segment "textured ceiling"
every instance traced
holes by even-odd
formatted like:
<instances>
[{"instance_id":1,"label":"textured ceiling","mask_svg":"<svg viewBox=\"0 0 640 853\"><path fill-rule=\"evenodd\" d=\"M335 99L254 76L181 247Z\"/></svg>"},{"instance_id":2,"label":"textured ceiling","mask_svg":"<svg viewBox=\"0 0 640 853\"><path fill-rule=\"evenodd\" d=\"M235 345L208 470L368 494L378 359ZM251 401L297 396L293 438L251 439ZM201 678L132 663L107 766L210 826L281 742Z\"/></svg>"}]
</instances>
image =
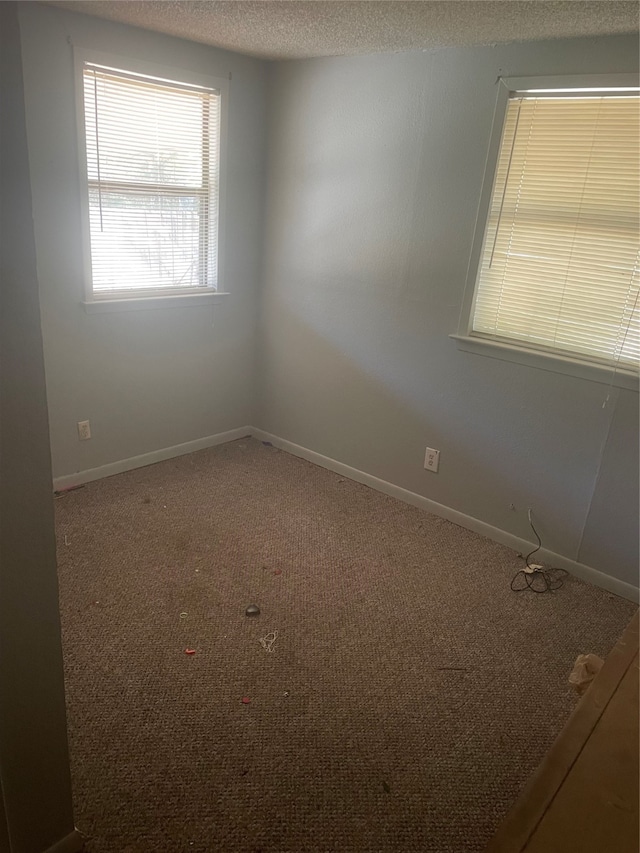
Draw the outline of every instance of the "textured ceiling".
<instances>
[{"instance_id":1,"label":"textured ceiling","mask_svg":"<svg viewBox=\"0 0 640 853\"><path fill-rule=\"evenodd\" d=\"M638 2L555 2L548 0L534 2L469 0L395 2L292 0L286 3L275 0L224 2L212 0L53 0L53 5L264 58L279 59L385 52L447 46L638 32Z\"/></svg>"}]
</instances>

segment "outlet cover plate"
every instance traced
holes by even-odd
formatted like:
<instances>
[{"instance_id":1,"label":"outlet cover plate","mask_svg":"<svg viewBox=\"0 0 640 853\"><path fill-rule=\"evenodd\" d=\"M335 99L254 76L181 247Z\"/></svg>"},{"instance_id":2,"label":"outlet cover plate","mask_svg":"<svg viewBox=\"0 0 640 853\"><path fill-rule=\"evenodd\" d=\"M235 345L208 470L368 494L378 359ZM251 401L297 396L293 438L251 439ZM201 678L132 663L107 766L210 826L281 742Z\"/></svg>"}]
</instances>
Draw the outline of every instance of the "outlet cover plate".
<instances>
[{"instance_id":1,"label":"outlet cover plate","mask_svg":"<svg viewBox=\"0 0 640 853\"><path fill-rule=\"evenodd\" d=\"M424 468L435 473L439 468L439 463L440 451L432 448L427 447L425 453Z\"/></svg>"}]
</instances>

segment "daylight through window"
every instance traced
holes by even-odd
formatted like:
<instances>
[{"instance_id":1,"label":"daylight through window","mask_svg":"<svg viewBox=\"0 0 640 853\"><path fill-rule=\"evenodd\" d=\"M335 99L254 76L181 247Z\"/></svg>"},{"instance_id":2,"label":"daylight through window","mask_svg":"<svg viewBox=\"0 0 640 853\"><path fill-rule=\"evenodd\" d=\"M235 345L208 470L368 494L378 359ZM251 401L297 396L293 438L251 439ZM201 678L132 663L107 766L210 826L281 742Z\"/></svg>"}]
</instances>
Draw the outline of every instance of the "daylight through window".
<instances>
[{"instance_id":1,"label":"daylight through window","mask_svg":"<svg viewBox=\"0 0 640 853\"><path fill-rule=\"evenodd\" d=\"M87 162L92 289L94 296L136 296L172 292L199 292L217 285L218 186L220 119L220 94L216 90L161 80L85 62L83 69L84 112Z\"/></svg>"},{"instance_id":2,"label":"daylight through window","mask_svg":"<svg viewBox=\"0 0 640 853\"><path fill-rule=\"evenodd\" d=\"M639 229L640 177L638 147L639 107L638 92L551 92L535 95L524 92L512 93L508 104L471 318L471 334L528 348L535 348L636 370L640 353L640 248Z\"/></svg>"}]
</instances>

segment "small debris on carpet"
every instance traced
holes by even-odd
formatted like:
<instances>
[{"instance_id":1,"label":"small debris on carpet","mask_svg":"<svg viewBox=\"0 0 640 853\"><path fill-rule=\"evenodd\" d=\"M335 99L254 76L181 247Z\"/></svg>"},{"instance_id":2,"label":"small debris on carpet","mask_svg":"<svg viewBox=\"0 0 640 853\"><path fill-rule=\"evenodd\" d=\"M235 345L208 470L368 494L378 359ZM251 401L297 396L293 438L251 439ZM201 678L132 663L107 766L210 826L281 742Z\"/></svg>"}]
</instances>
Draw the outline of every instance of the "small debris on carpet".
<instances>
[{"instance_id":1,"label":"small debris on carpet","mask_svg":"<svg viewBox=\"0 0 640 853\"><path fill-rule=\"evenodd\" d=\"M285 691L283 695L286 699L287 698L290 696L290 692L289 691Z\"/></svg>"},{"instance_id":2,"label":"small debris on carpet","mask_svg":"<svg viewBox=\"0 0 640 853\"><path fill-rule=\"evenodd\" d=\"M65 546L67 546L71 543L69 543L67 535L65 533L64 538L64 542Z\"/></svg>"},{"instance_id":3,"label":"small debris on carpet","mask_svg":"<svg viewBox=\"0 0 640 853\"><path fill-rule=\"evenodd\" d=\"M242 704L248 705L251 701L250 697L246 697L246 696L242 698Z\"/></svg>"},{"instance_id":4,"label":"small debris on carpet","mask_svg":"<svg viewBox=\"0 0 640 853\"><path fill-rule=\"evenodd\" d=\"M70 492L84 488L84 484L80 484L78 485L72 486L54 491L54 497L62 497Z\"/></svg>"},{"instance_id":5,"label":"small debris on carpet","mask_svg":"<svg viewBox=\"0 0 640 853\"><path fill-rule=\"evenodd\" d=\"M183 620L187 618L188 617L188 613L186 612L181 612L180 615L180 619Z\"/></svg>"},{"instance_id":6,"label":"small debris on carpet","mask_svg":"<svg viewBox=\"0 0 640 853\"><path fill-rule=\"evenodd\" d=\"M245 613L246 616L257 616L260 614L260 610L258 606L253 603L246 608Z\"/></svg>"},{"instance_id":7,"label":"small debris on carpet","mask_svg":"<svg viewBox=\"0 0 640 853\"><path fill-rule=\"evenodd\" d=\"M277 630L269 633L260 639L260 643L264 649L268 652L273 652L275 643L277 639L278 635Z\"/></svg>"},{"instance_id":8,"label":"small debris on carpet","mask_svg":"<svg viewBox=\"0 0 640 853\"><path fill-rule=\"evenodd\" d=\"M282 570L280 569L275 569L273 572L274 575L280 575L282 574Z\"/></svg>"},{"instance_id":9,"label":"small debris on carpet","mask_svg":"<svg viewBox=\"0 0 640 853\"><path fill-rule=\"evenodd\" d=\"M383 781L382 783L382 787L385 793L389 794L391 789L390 788L390 787L386 781Z\"/></svg>"},{"instance_id":10,"label":"small debris on carpet","mask_svg":"<svg viewBox=\"0 0 640 853\"><path fill-rule=\"evenodd\" d=\"M188 655L195 655L196 651L195 649L186 648L185 650L185 654Z\"/></svg>"},{"instance_id":11,"label":"small debris on carpet","mask_svg":"<svg viewBox=\"0 0 640 853\"><path fill-rule=\"evenodd\" d=\"M569 683L579 695L583 695L587 690L604 663L603 659L596 655L592 654L582 654L577 657L572 671L569 677Z\"/></svg>"}]
</instances>

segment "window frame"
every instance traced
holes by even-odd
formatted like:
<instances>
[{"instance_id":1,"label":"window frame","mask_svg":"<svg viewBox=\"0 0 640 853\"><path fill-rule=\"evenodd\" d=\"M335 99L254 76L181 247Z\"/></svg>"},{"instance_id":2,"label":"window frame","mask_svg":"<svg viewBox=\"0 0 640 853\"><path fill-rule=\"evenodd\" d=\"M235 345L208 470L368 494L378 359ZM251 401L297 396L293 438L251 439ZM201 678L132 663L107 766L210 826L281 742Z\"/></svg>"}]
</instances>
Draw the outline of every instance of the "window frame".
<instances>
[{"instance_id":1,"label":"window frame","mask_svg":"<svg viewBox=\"0 0 640 853\"><path fill-rule=\"evenodd\" d=\"M478 207L457 334L450 335L460 350L558 372L638 391L639 373L623 365L608 365L559 350L544 349L514 341L494 339L474 333L472 327L484 246L509 99L513 93L537 90L639 88L640 80L637 74L623 74L577 75L528 77L500 77L496 81L498 88L481 192Z\"/></svg>"},{"instance_id":2,"label":"window frame","mask_svg":"<svg viewBox=\"0 0 640 853\"><path fill-rule=\"evenodd\" d=\"M80 205L83 290L81 302L87 313L167 307L184 307L220 301L226 295L225 256L227 134L229 90L229 79L211 76L167 65L75 46L73 51L74 67L77 137L77 157L80 181ZM218 184L217 271L215 285L201 285L174 292L166 288L146 288L128 292L123 289L98 293L94 292L92 272L89 192L90 182L88 174L84 98L84 65L89 62L163 80L216 89L220 94L220 114Z\"/></svg>"}]
</instances>

